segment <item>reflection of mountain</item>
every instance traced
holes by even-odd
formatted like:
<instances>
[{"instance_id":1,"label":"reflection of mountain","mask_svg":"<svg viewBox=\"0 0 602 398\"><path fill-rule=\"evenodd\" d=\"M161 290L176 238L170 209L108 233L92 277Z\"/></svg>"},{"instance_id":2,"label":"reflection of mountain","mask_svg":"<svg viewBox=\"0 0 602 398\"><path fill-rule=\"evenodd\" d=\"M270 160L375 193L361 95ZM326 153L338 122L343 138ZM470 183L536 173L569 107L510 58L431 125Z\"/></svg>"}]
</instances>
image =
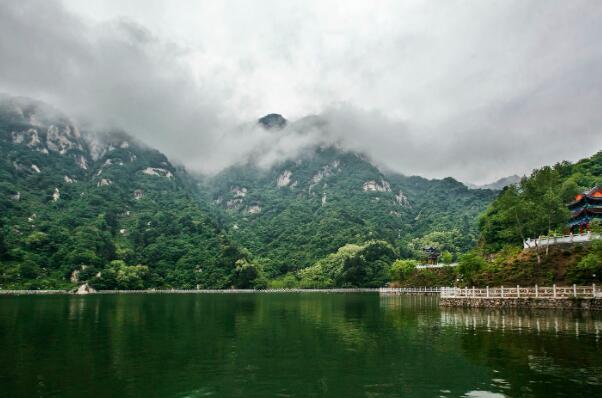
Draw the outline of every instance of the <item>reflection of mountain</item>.
<instances>
[{"instance_id":1,"label":"reflection of mountain","mask_svg":"<svg viewBox=\"0 0 602 398\"><path fill-rule=\"evenodd\" d=\"M380 297L375 294L305 294L154 295L118 295L31 297L4 297L0 307L0 376L3 396L80 396L82 391L94 391L94 396L204 396L261 397L278 395L296 397L326 396L339 397L373 396L402 397L464 396L468 392L488 391L515 396L596 396L602 388L599 378L602 366L595 334L588 331L579 334L510 327L496 328L503 316L506 324L555 323L549 312L520 314L459 310L439 310L436 297ZM600 322L594 316L566 313L557 317L559 325L577 322L581 331ZM30 383L32 373L45 383ZM490 328L485 327L489 315Z\"/></svg>"}]
</instances>

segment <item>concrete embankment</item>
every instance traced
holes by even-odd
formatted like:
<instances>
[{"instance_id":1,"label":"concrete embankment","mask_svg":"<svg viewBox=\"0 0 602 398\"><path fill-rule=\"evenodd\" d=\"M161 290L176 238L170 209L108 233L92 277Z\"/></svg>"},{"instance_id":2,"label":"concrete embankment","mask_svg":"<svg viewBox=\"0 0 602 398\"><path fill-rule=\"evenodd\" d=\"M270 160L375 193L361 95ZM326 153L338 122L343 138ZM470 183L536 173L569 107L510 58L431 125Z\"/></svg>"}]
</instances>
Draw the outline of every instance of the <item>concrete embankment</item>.
<instances>
[{"instance_id":1,"label":"concrete embankment","mask_svg":"<svg viewBox=\"0 0 602 398\"><path fill-rule=\"evenodd\" d=\"M602 299L596 298L585 299L581 298L484 298L459 297L461 298L440 298L440 306L445 307L484 308L521 308L544 309L579 310L602 310Z\"/></svg>"},{"instance_id":2,"label":"concrete embankment","mask_svg":"<svg viewBox=\"0 0 602 398\"><path fill-rule=\"evenodd\" d=\"M441 290L440 306L447 307L482 308L525 308L540 309L538 308L577 310L602 310L602 294L595 284L590 286L555 286L543 287L535 285L534 287L524 287L518 286L510 288L508 287L462 288L450 287Z\"/></svg>"}]
</instances>

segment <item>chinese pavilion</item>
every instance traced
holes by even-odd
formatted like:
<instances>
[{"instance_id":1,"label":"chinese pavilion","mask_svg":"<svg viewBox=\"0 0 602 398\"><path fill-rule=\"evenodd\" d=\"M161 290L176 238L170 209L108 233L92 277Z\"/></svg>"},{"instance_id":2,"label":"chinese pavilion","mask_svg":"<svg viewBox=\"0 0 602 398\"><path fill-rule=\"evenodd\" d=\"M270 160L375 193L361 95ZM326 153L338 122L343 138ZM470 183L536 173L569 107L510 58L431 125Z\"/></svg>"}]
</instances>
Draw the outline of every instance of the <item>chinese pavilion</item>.
<instances>
[{"instance_id":1,"label":"chinese pavilion","mask_svg":"<svg viewBox=\"0 0 602 398\"><path fill-rule=\"evenodd\" d=\"M602 188L596 186L588 191L576 195L575 201L571 202L567 206L571 213L571 217L568 225L572 233L580 233L589 230L590 222L595 219L602 220Z\"/></svg>"},{"instance_id":2,"label":"chinese pavilion","mask_svg":"<svg viewBox=\"0 0 602 398\"><path fill-rule=\"evenodd\" d=\"M427 262L427 264L431 265L435 265L438 263L438 259L440 255L440 253L436 248L432 247L427 247L422 250L424 251Z\"/></svg>"}]
</instances>

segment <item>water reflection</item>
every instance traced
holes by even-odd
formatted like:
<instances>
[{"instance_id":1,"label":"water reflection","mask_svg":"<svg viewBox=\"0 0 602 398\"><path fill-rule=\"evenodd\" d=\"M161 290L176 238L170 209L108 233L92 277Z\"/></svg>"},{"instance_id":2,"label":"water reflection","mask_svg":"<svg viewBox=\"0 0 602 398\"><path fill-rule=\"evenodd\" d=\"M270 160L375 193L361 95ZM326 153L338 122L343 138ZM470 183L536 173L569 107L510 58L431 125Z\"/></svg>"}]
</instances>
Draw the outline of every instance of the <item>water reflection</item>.
<instances>
[{"instance_id":1,"label":"water reflection","mask_svg":"<svg viewBox=\"0 0 602 398\"><path fill-rule=\"evenodd\" d=\"M422 333L432 333L436 330L443 336L454 336L450 341L457 345L464 358L490 369L491 374L463 395L468 397L531 396L594 396L601 393L602 381L602 368L600 334L602 327L602 314L598 312L585 312L538 310L439 308L437 297L401 296L387 296L380 299L380 307L389 313L388 317L393 320L405 317L406 322L397 325L418 330ZM458 352L454 347L438 348L447 349L450 354ZM442 392L441 396L454 396Z\"/></svg>"},{"instance_id":2,"label":"water reflection","mask_svg":"<svg viewBox=\"0 0 602 398\"><path fill-rule=\"evenodd\" d=\"M380 296L380 307L385 310L414 314L417 319L428 312L436 311L439 315L439 324L443 327L448 327L472 330L483 329L489 331L504 331L536 333L541 332L579 336L585 334L592 334L599 340L602 330L602 313L594 311L560 311L540 309L536 310L518 309L471 309L467 308L439 307L439 299L435 296L406 295L408 296Z\"/></svg>"},{"instance_id":3,"label":"water reflection","mask_svg":"<svg viewBox=\"0 0 602 398\"><path fill-rule=\"evenodd\" d=\"M505 331L536 333L542 333L569 334L577 336L584 334L594 334L598 340L602 329L602 320L598 314L588 312L554 311L532 311L480 309L459 309L442 308L440 320L442 326L469 329L474 330L478 329Z\"/></svg>"},{"instance_id":4,"label":"water reflection","mask_svg":"<svg viewBox=\"0 0 602 398\"><path fill-rule=\"evenodd\" d=\"M600 344L597 338L601 317L597 314L439 309L438 298L432 296L382 297L376 294L317 294L233 295L159 295L68 297L25 297L0 299L0 389L2 397L39 396L132 396L187 397L214 396L239 397L287 396L294 397L356 397L377 396L394 397L579 396L602 393Z\"/></svg>"}]
</instances>

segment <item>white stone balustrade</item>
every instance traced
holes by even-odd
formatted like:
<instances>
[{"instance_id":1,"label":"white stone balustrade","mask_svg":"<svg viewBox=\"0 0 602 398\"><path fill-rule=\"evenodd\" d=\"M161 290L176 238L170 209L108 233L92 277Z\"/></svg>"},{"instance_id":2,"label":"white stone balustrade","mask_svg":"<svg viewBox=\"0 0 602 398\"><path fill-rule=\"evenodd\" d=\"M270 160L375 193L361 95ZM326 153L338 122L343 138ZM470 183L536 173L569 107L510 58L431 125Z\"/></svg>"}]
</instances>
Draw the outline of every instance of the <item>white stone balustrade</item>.
<instances>
[{"instance_id":1,"label":"white stone balustrade","mask_svg":"<svg viewBox=\"0 0 602 398\"><path fill-rule=\"evenodd\" d=\"M546 237L542 237L535 239L528 238L528 239L524 241L524 249L529 249L554 245L560 244L583 243L588 242L595 239L600 239L600 234L592 234L589 230L587 233L579 234L573 234L558 236Z\"/></svg>"}]
</instances>

